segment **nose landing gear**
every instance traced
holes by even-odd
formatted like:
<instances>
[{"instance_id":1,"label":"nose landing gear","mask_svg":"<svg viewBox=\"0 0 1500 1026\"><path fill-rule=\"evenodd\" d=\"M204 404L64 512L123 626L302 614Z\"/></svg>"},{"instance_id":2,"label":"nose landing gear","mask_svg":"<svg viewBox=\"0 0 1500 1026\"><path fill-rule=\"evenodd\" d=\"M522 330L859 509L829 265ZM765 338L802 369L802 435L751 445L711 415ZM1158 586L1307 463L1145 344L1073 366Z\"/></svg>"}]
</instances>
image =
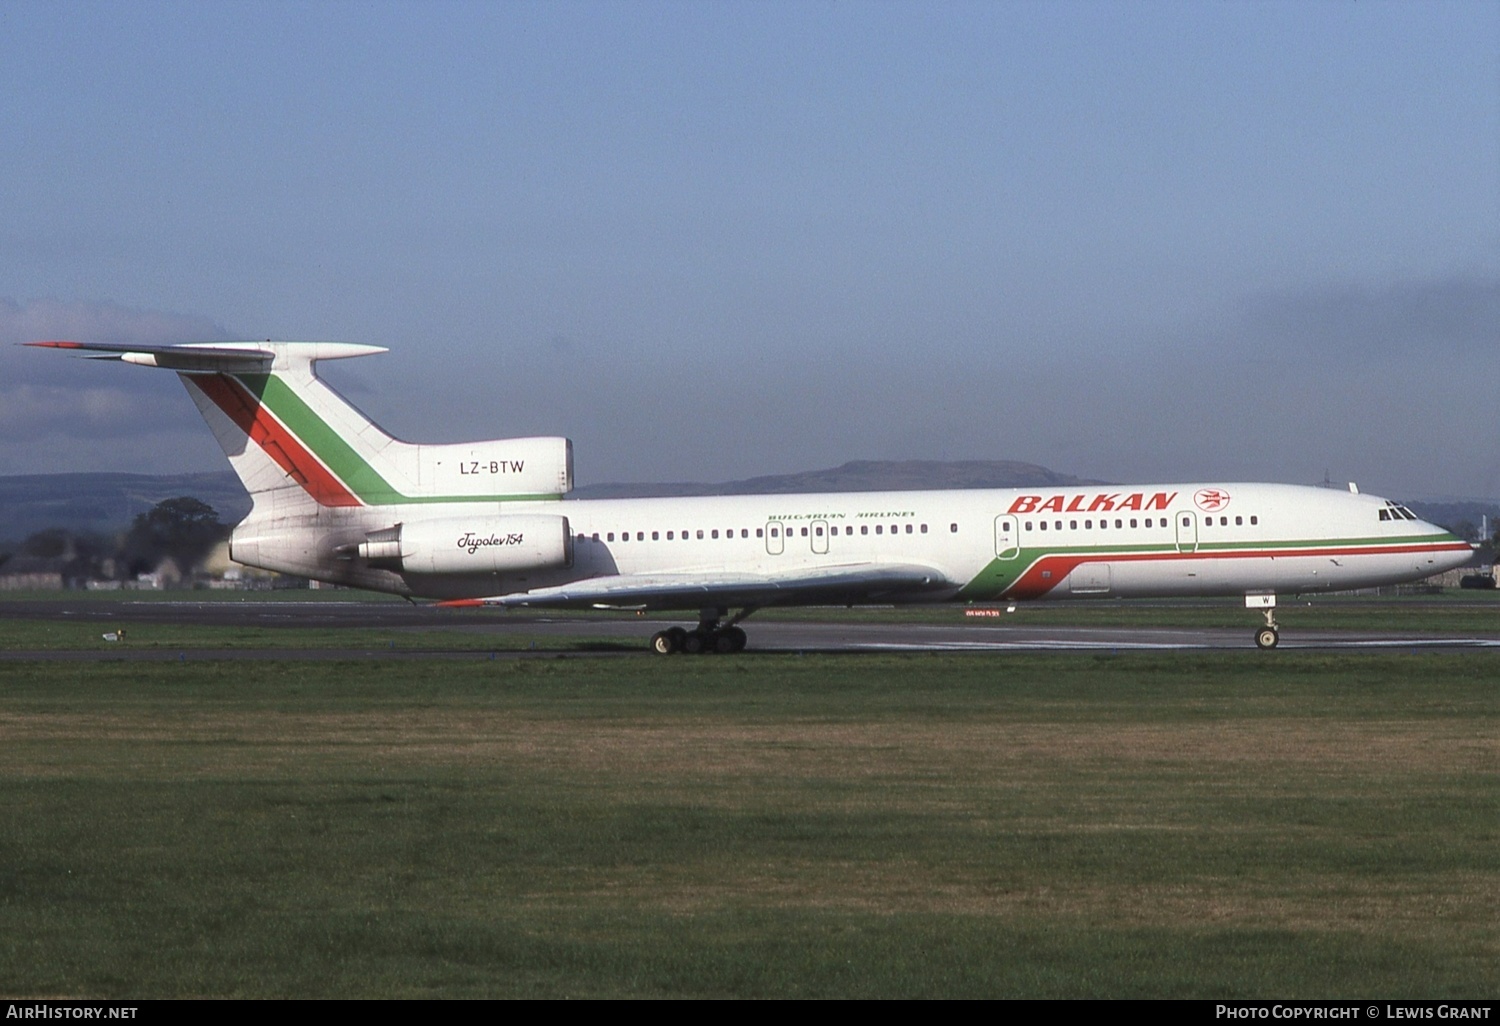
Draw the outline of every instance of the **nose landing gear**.
<instances>
[{"instance_id":1,"label":"nose landing gear","mask_svg":"<svg viewBox=\"0 0 1500 1026\"><path fill-rule=\"evenodd\" d=\"M1261 608L1266 624L1255 632L1255 643L1259 649L1268 650L1276 648L1279 642L1279 632L1275 617L1275 609L1276 599L1274 595L1246 595L1246 608Z\"/></svg>"}]
</instances>

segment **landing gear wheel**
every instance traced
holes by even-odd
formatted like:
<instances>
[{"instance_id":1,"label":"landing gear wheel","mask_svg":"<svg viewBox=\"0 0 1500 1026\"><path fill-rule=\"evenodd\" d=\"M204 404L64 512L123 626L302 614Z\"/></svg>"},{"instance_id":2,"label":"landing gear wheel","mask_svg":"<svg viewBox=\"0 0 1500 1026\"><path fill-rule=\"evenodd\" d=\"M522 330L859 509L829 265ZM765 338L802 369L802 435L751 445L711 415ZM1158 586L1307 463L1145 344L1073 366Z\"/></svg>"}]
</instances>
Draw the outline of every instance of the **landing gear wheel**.
<instances>
[{"instance_id":1,"label":"landing gear wheel","mask_svg":"<svg viewBox=\"0 0 1500 1026\"><path fill-rule=\"evenodd\" d=\"M747 644L746 632L735 624L759 608L751 606L741 611L739 615L725 623L726 608L709 607L701 611L698 626L690 631L680 627L672 627L659 632L651 637L650 648L655 654L666 655L680 653L692 655L702 653L731 654L743 651Z\"/></svg>"},{"instance_id":2,"label":"landing gear wheel","mask_svg":"<svg viewBox=\"0 0 1500 1026\"><path fill-rule=\"evenodd\" d=\"M730 652L737 653L745 649L747 642L747 636L745 631L735 626L732 626L725 629L722 636L730 640L731 644Z\"/></svg>"},{"instance_id":3,"label":"landing gear wheel","mask_svg":"<svg viewBox=\"0 0 1500 1026\"><path fill-rule=\"evenodd\" d=\"M1264 627L1257 630L1255 637L1255 642L1258 647L1263 650L1269 650L1277 647L1279 640L1279 635L1276 629L1269 627Z\"/></svg>"}]
</instances>

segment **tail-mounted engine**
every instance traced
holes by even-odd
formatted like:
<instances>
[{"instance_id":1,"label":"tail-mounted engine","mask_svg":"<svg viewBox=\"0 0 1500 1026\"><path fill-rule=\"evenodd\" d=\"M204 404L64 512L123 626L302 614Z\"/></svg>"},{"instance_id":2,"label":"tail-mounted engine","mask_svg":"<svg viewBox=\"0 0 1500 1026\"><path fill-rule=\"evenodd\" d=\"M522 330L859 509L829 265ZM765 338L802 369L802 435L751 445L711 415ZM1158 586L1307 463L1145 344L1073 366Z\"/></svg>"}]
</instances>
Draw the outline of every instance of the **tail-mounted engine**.
<instances>
[{"instance_id":1,"label":"tail-mounted engine","mask_svg":"<svg viewBox=\"0 0 1500 1026\"><path fill-rule=\"evenodd\" d=\"M401 572L453 574L482 573L504 573L571 566L573 562L573 541L567 517L547 515L514 515L488 518L464 517L405 523L369 533L355 551L373 567Z\"/></svg>"}]
</instances>

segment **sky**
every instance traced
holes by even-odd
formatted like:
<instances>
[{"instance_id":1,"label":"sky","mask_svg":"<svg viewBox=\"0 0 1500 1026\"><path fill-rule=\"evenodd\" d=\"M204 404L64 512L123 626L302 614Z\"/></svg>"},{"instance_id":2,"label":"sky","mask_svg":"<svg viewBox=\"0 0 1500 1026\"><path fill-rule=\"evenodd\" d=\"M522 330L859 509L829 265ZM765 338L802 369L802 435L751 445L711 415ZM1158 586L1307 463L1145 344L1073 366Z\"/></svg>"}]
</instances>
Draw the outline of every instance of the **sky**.
<instances>
[{"instance_id":1,"label":"sky","mask_svg":"<svg viewBox=\"0 0 1500 1026\"><path fill-rule=\"evenodd\" d=\"M113 470L157 473L224 469L224 458L173 375L15 346L34 338L153 343L261 338L342 340L390 347L389 354L325 366L324 376L393 434L415 442L558 434L574 439L577 481L720 481L830 467L855 459L1014 459L1111 482L1356 480L1363 490L1403 498L1500 497L1500 4L1484 2L730 2L38 2L7 0L0 14L0 474Z\"/></svg>"}]
</instances>

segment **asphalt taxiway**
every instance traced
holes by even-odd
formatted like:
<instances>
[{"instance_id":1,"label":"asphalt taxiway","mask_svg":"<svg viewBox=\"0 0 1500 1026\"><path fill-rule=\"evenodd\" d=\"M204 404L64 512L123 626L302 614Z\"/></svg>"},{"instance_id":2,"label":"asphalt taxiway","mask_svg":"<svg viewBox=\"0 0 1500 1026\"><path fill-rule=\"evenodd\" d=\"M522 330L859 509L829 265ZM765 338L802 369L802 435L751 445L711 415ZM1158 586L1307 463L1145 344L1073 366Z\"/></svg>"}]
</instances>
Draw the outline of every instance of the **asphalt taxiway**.
<instances>
[{"instance_id":1,"label":"asphalt taxiway","mask_svg":"<svg viewBox=\"0 0 1500 1026\"><path fill-rule=\"evenodd\" d=\"M0 652L0 662L31 659L157 661L202 660L473 659L566 653L579 655L646 654L649 636L667 623L687 623L687 618L606 616L602 618L491 610L441 609L431 605L359 601L110 601L64 599L0 601L0 618L89 623L100 629L97 649ZM1022 615L993 621L957 619L952 623L890 623L826 621L809 611L805 620L747 620L751 652L923 652L1253 650L1252 620L1237 628L1121 627L1032 625ZM1464 636L1436 636L1396 631L1311 631L1284 624L1281 649L1479 649L1500 647L1500 632ZM190 647L179 650L136 646L149 639L150 625L185 625L251 628L301 628L327 631L327 644L314 647ZM419 649L371 647L362 642L341 643L339 634L350 628L381 628L428 635ZM469 636L461 647L443 645L453 632L491 636L507 644L493 654ZM126 627L127 640L117 644L102 641L102 636ZM525 639L528 647L514 647L517 637Z\"/></svg>"}]
</instances>

